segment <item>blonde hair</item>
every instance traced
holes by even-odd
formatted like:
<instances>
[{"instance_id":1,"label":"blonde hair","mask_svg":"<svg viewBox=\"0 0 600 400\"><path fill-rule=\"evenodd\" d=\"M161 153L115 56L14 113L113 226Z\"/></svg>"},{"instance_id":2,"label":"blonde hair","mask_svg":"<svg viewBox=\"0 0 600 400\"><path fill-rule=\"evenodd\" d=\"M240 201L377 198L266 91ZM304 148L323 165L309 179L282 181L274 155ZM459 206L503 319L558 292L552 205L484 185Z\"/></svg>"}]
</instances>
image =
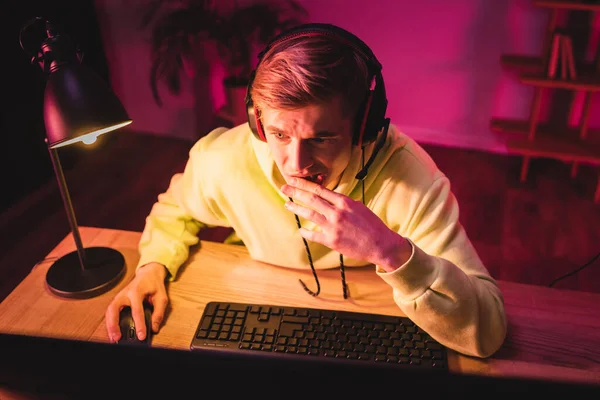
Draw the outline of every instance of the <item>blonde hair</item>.
<instances>
[{"instance_id":1,"label":"blonde hair","mask_svg":"<svg viewBox=\"0 0 600 400\"><path fill-rule=\"evenodd\" d=\"M269 108L279 110L287 110L301 108L309 105L326 103L339 96L342 101L343 112L354 117L364 100L369 88L369 72L365 59L349 46L327 36L306 36L287 40L273 46L263 57L257 68L251 91L252 100L257 109Z\"/></svg>"}]
</instances>

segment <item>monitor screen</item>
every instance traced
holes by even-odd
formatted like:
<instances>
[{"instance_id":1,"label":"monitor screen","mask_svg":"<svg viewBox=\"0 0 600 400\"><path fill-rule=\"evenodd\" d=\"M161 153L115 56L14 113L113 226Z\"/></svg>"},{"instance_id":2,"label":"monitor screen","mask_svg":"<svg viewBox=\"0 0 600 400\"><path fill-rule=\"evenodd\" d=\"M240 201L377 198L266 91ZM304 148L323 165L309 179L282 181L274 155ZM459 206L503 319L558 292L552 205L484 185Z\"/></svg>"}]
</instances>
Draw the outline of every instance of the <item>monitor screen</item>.
<instances>
[{"instance_id":1,"label":"monitor screen","mask_svg":"<svg viewBox=\"0 0 600 400\"><path fill-rule=\"evenodd\" d=\"M173 398L179 394L188 397L218 396L225 398L253 395L263 398L334 398L382 395L387 394L429 396L491 393L502 394L530 393L567 394L572 397L581 394L600 394L600 386L540 380L476 376L440 371L393 367L373 364L363 366L326 363L319 357L301 357L297 360L263 356L260 351L243 353L196 352L153 347L145 347L6 334L0 334L0 387L25 395L35 393L37 399L41 393L62 398L133 397L165 395Z\"/></svg>"}]
</instances>

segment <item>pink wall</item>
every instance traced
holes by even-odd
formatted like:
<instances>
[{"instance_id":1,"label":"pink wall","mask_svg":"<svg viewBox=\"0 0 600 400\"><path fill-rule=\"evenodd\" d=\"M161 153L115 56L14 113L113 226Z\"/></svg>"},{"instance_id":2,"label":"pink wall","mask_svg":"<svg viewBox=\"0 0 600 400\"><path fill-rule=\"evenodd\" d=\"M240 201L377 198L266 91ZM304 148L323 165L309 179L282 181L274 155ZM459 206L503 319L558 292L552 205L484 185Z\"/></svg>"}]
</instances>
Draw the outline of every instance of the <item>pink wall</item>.
<instances>
[{"instance_id":1,"label":"pink wall","mask_svg":"<svg viewBox=\"0 0 600 400\"><path fill-rule=\"evenodd\" d=\"M530 0L405 0L299 0L309 12L313 22L331 22L352 31L368 43L382 63L389 101L388 115L396 125L421 142L499 152L504 152L504 137L490 131L489 122L492 117L527 118L533 92L532 88L519 83L515 74L501 70L500 56L506 53L539 54L549 11L532 7ZM154 103L148 84L149 52L148 33L136 29L139 19L138 7L148 1L96 0L113 85L133 118L135 129L151 133L195 139L211 128L210 117L225 101L220 81L224 75L217 62L207 74L208 78L198 83L194 92L192 81L183 75L184 93L178 97L170 95L165 88L161 92L165 104L161 108ZM596 95L593 107L592 126L600 126L600 101Z\"/></svg>"}]
</instances>

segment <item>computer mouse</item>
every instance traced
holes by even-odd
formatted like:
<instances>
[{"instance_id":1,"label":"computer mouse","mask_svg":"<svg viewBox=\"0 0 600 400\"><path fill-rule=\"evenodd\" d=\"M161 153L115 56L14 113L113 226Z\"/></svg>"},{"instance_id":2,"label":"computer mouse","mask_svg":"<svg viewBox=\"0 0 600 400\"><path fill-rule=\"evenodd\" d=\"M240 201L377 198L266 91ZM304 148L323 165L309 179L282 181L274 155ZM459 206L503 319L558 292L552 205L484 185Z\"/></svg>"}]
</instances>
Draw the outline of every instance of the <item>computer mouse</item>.
<instances>
[{"instance_id":1,"label":"computer mouse","mask_svg":"<svg viewBox=\"0 0 600 400\"><path fill-rule=\"evenodd\" d=\"M121 335L120 340L116 343L123 344L149 346L152 338L151 317L153 309L150 304L144 303L144 312L146 328L146 337L143 341L138 339L134 320L131 312L131 308L128 306L123 307L120 313L119 323Z\"/></svg>"}]
</instances>

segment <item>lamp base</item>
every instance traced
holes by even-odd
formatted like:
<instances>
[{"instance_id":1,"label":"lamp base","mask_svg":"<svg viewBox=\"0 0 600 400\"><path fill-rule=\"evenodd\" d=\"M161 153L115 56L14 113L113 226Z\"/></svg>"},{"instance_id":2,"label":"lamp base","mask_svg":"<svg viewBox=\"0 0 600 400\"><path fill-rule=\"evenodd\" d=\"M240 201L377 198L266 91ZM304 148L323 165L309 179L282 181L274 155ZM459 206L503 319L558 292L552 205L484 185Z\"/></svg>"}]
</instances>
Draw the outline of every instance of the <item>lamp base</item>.
<instances>
[{"instance_id":1,"label":"lamp base","mask_svg":"<svg viewBox=\"0 0 600 400\"><path fill-rule=\"evenodd\" d=\"M125 274L125 260L121 253L111 248L103 247L84 248L86 262L85 269L81 268L77 251L66 254L55 262L48 270L46 276L46 285L52 293L61 297L83 299L97 296L113 288Z\"/></svg>"}]
</instances>

